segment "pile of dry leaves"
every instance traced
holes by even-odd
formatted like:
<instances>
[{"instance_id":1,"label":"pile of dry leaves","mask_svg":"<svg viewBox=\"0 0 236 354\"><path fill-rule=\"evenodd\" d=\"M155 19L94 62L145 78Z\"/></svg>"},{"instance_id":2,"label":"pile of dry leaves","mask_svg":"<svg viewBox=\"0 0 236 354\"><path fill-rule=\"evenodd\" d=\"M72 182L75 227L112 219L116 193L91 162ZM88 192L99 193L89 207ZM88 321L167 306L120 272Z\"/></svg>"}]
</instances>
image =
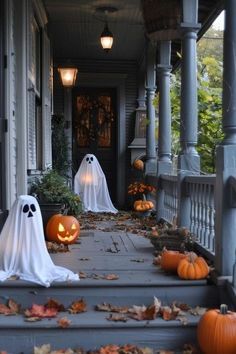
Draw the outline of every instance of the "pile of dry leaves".
<instances>
[{"instance_id":1,"label":"pile of dry leaves","mask_svg":"<svg viewBox=\"0 0 236 354\"><path fill-rule=\"evenodd\" d=\"M51 350L50 344L45 344L40 347L35 347L33 354L175 354L175 351L163 350L154 350L150 348L141 348L131 344L123 345L118 345L112 344L104 346L96 350L91 350L87 351L80 348L72 350L71 348L58 350ZM199 354L196 348L190 344L186 344L181 352L183 354ZM8 354L5 352L0 352L0 354Z\"/></svg>"}]
</instances>

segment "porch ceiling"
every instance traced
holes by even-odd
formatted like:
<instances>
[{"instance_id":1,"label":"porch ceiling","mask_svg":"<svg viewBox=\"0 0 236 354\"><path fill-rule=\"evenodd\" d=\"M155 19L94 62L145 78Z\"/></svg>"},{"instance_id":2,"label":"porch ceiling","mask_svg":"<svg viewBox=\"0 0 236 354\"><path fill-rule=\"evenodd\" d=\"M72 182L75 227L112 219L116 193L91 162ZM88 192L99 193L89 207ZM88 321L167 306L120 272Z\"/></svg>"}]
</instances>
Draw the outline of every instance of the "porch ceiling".
<instances>
[{"instance_id":1,"label":"porch ceiling","mask_svg":"<svg viewBox=\"0 0 236 354\"><path fill-rule=\"evenodd\" d=\"M168 23L168 17L160 16L161 11L166 8L166 13L173 17L174 9L170 9L170 5L175 3L178 4L182 0L73 0L43 0L48 15L49 23L49 30L52 41L53 51L54 58L66 60L80 59L119 60L134 60L138 62L142 60L144 52L145 38L145 32L152 39L157 39L156 32L159 28L157 23L159 15L159 21ZM203 34L220 12L223 6L224 0L199 0L199 21L202 25L199 35ZM105 15L96 11L97 8L102 6L116 7L119 11L108 14L108 25L114 36L114 43L112 49L109 53L105 53L101 48L100 41L100 35L104 27L105 19ZM172 64L175 64L178 59L177 52L181 50L179 38L172 41Z\"/></svg>"},{"instance_id":2,"label":"porch ceiling","mask_svg":"<svg viewBox=\"0 0 236 354\"><path fill-rule=\"evenodd\" d=\"M49 30L51 34L53 43L54 57L73 59L77 58L88 59L131 60L138 60L142 57L144 50L144 24L140 4L140 0L111 0L107 1L99 0L44 0L49 19ZM107 53L102 50L100 43L100 35L103 30L105 21L105 15L101 13L96 12L96 8L103 6L111 6L117 8L117 12L108 14L108 25L114 37L114 43L111 51Z\"/></svg>"}]
</instances>

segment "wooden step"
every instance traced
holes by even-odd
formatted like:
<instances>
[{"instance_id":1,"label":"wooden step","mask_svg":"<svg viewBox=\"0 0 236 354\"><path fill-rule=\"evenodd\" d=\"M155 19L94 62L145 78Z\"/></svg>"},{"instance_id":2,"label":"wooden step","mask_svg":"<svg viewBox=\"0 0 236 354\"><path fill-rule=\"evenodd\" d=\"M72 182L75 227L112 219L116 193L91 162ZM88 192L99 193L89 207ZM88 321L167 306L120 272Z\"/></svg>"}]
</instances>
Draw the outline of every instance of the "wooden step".
<instances>
[{"instance_id":1,"label":"wooden step","mask_svg":"<svg viewBox=\"0 0 236 354\"><path fill-rule=\"evenodd\" d=\"M96 312L91 309L87 312L76 315L62 313L57 317L62 317L66 316L72 322L68 328L60 328L57 322L58 319L44 319L38 322L25 322L23 316L10 316L4 317L4 321L0 321L0 349L5 350L9 353L15 354L20 352L25 354L32 353L33 346L40 346L49 342L54 349L83 347L85 349L94 349L106 344L125 344L130 343L142 347L148 347L158 349L169 349L176 350L183 347L185 343L196 343L196 326L199 319L198 316L188 316L188 323L184 325L179 321L165 321L161 318L151 321L137 321L130 319L125 323L121 322L112 322L107 320L108 313L100 312Z\"/></svg>"}]
</instances>

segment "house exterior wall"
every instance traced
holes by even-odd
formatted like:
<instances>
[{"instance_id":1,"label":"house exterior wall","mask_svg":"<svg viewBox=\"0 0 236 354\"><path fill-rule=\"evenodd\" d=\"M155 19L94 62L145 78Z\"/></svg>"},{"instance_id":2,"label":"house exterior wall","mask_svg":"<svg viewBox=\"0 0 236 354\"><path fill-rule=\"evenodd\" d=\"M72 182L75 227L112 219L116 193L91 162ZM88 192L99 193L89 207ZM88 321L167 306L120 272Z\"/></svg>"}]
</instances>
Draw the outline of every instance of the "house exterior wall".
<instances>
[{"instance_id":1,"label":"house exterior wall","mask_svg":"<svg viewBox=\"0 0 236 354\"><path fill-rule=\"evenodd\" d=\"M7 128L5 134L5 154L6 166L5 170L6 186L6 201L4 208L9 209L17 196L21 194L27 194L29 177L46 168L51 162L51 100L50 77L50 43L45 28L47 21L46 14L41 1L35 0L24 0L20 1L16 0L5 1L5 14L4 37L5 41L4 52L6 60L4 75L5 103L5 115ZM39 122L41 136L37 135L36 116L35 104L36 100L36 86L32 79L35 73L32 70L32 62L35 58L34 44L32 40L32 23L36 18L40 33L40 47L43 67L39 96L40 107ZM40 160L38 156L40 152Z\"/></svg>"},{"instance_id":2,"label":"house exterior wall","mask_svg":"<svg viewBox=\"0 0 236 354\"><path fill-rule=\"evenodd\" d=\"M127 193L126 194L127 187L132 175L130 163L130 150L127 148L134 137L135 113L138 88L138 66L136 62L126 61L117 61L113 62L105 61L88 61L79 60L69 64L78 68L78 77L77 86L83 87L84 79L80 81L80 76L83 77L87 74L94 77L94 82L96 82L96 75L97 77L97 81L96 86L98 86L99 82L104 82L104 87L105 86L115 87L119 86L118 82L123 80L124 84L124 107L122 107L124 113L124 117L122 117L123 113L118 114L118 119L123 119L120 128L123 132L120 132L120 143L118 140L118 145L121 144L120 149L120 156L124 150L124 158L122 163L122 156L117 158L118 162L117 170L121 169L122 171L120 177L123 181L118 181L118 191L119 189L119 183L121 183L123 196L120 201L119 205L123 208L127 201L126 199ZM69 111L65 105L66 100L65 99L66 96L58 75L56 68L60 66L62 67L66 65L62 60L60 61L55 59L54 82L54 114L65 114ZM67 131L70 144L72 148L72 140L71 123L70 127ZM68 121L72 117L65 117ZM99 79L104 75L103 81ZM118 112L120 107L116 107ZM91 82L91 88L93 85Z\"/></svg>"}]
</instances>

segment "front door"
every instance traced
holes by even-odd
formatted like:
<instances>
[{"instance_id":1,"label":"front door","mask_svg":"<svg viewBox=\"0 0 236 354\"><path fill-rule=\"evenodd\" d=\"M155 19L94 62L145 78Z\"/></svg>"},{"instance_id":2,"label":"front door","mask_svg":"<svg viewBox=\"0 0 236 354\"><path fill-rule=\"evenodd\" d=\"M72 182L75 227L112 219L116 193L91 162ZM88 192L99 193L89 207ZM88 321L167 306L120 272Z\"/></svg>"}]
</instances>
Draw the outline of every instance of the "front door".
<instances>
[{"instance_id":1,"label":"front door","mask_svg":"<svg viewBox=\"0 0 236 354\"><path fill-rule=\"evenodd\" d=\"M116 129L116 90L112 88L80 88L74 90L73 95L73 160L74 174L76 173L85 154L94 154L97 158L105 175L107 182L111 198L114 203L116 202Z\"/></svg>"}]
</instances>

